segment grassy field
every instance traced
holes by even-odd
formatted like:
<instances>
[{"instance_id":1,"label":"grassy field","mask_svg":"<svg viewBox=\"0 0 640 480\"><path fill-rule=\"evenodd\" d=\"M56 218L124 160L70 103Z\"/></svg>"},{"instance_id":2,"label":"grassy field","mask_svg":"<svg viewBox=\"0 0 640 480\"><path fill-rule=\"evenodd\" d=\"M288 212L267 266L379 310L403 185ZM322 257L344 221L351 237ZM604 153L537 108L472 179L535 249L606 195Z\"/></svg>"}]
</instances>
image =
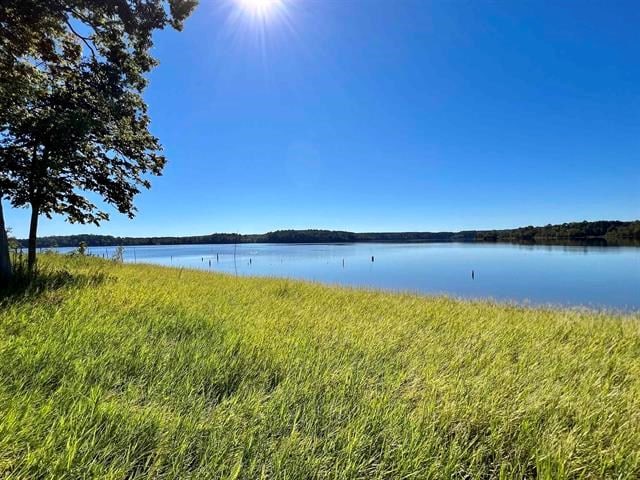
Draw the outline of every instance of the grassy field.
<instances>
[{"instance_id":1,"label":"grassy field","mask_svg":"<svg viewBox=\"0 0 640 480\"><path fill-rule=\"evenodd\" d=\"M47 288L7 298L0 308L0 478L246 478L310 479L315 478L640 478L640 317L524 308L486 303L342 289L276 279L249 279L149 266L122 265L103 260L43 255L41 262L51 279ZM52 272L66 268L72 276Z\"/></svg>"}]
</instances>

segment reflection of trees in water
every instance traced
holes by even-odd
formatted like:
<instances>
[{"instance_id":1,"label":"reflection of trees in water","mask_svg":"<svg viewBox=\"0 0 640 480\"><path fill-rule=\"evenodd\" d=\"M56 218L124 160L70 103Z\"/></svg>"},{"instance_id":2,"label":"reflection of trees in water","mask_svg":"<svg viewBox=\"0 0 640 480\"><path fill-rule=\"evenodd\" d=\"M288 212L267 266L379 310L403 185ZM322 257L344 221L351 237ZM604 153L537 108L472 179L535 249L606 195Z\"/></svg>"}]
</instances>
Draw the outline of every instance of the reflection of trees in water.
<instances>
[{"instance_id":1,"label":"reflection of trees in water","mask_svg":"<svg viewBox=\"0 0 640 480\"><path fill-rule=\"evenodd\" d=\"M515 240L511 241L507 240L501 241L499 240L494 243L503 243L527 246L536 247L545 246L554 247L552 246L581 247L585 247L585 254L588 247L601 247L605 248L610 247L619 247L623 246L632 247L640 247L640 240L630 239L621 239L609 240L605 238L589 238L587 239L547 239L525 240Z\"/></svg>"}]
</instances>

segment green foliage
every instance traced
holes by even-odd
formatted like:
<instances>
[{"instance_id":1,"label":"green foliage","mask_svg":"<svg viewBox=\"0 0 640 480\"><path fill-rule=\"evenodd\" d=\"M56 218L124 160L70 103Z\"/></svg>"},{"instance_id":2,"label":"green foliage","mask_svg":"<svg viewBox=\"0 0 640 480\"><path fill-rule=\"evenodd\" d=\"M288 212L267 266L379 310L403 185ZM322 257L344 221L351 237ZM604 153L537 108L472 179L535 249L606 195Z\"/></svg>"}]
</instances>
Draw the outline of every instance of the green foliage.
<instances>
[{"instance_id":1,"label":"green foliage","mask_svg":"<svg viewBox=\"0 0 640 480\"><path fill-rule=\"evenodd\" d=\"M621 240L625 239L640 240L640 221L625 222L619 221L598 221L590 222L585 221L581 222L567 223L559 225L547 225L543 227L528 226L516 229L477 232L477 239L489 241L506 241L525 242L575 240L586 239Z\"/></svg>"},{"instance_id":2,"label":"green foliage","mask_svg":"<svg viewBox=\"0 0 640 480\"><path fill-rule=\"evenodd\" d=\"M19 241L13 237L9 237L8 239L8 243L9 251L12 253L17 253L22 247Z\"/></svg>"},{"instance_id":3,"label":"green foliage","mask_svg":"<svg viewBox=\"0 0 640 480\"><path fill-rule=\"evenodd\" d=\"M277 279L240 278L192 271L123 264L93 258L44 255L40 263L47 271L68 271L53 287L5 300L0 311L0 478L286 478L290 479L487 478L603 478L636 479L640 471L640 317L578 311L535 309L488 303L352 290Z\"/></svg>"},{"instance_id":4,"label":"green foliage","mask_svg":"<svg viewBox=\"0 0 640 480\"><path fill-rule=\"evenodd\" d=\"M87 246L86 242L80 242L76 251L77 254L82 256L86 255L88 246Z\"/></svg>"},{"instance_id":5,"label":"green foliage","mask_svg":"<svg viewBox=\"0 0 640 480\"><path fill-rule=\"evenodd\" d=\"M179 27L194 5L192 0L172 1L169 14L164 0L144 2L126 1L68 0L52 2L41 0L7 0L0 6L0 89L3 99L0 110L0 128L3 132L0 147L0 191L9 196L14 206L35 205L39 212L48 216L53 213L65 214L72 222L97 222L109 218L77 190L94 191L123 213L133 214L132 200L140 185L148 188L144 173L160 174L164 163L158 140L149 133L149 120L141 93L147 82L144 75L156 64L149 52L152 32L169 24ZM83 29L90 33L77 33Z\"/></svg>"},{"instance_id":6,"label":"green foliage","mask_svg":"<svg viewBox=\"0 0 640 480\"><path fill-rule=\"evenodd\" d=\"M12 274L12 270L10 258L10 245L8 235L8 229L4 222L4 218L1 192L0 195L0 289L10 283Z\"/></svg>"},{"instance_id":7,"label":"green foliage","mask_svg":"<svg viewBox=\"0 0 640 480\"><path fill-rule=\"evenodd\" d=\"M29 264L35 263L35 233L38 215L62 214L71 222L98 224L109 216L85 195L92 191L121 213L134 216L133 199L140 189L149 187L148 175L160 175L165 162L159 141L149 131L150 121L142 94L147 83L146 75L157 63L150 53L153 31L170 25L179 29L195 5L195 0L4 0L0 5L0 201L5 195L15 207L31 206L32 210L31 237Z\"/></svg>"},{"instance_id":8,"label":"green foliage","mask_svg":"<svg viewBox=\"0 0 640 480\"><path fill-rule=\"evenodd\" d=\"M614 244L627 240L631 242L640 240L640 222L602 221L598 222L585 222L542 227L526 227L521 229L490 231L437 232L404 232L358 233L339 231L317 230L284 230L260 234L245 235L226 233L218 233L209 235L182 237L118 237L103 235L90 235L52 236L39 239L39 243L44 246L76 246L81 240L92 246L135 245L160 245L238 243L268 243L391 242L471 241L539 242L546 243L564 243L572 241L590 241L605 244L609 243ZM22 240L23 245L27 244L27 240Z\"/></svg>"},{"instance_id":9,"label":"green foliage","mask_svg":"<svg viewBox=\"0 0 640 480\"><path fill-rule=\"evenodd\" d=\"M34 276L30 275L27 269L26 259L20 253L18 257L13 263L13 275L11 284L0 287L0 309L15 302L32 301L42 296L49 296L56 292L60 292L71 287L84 287L101 283L106 277L102 271L93 271L86 273L71 272L67 269L58 265L46 264L38 271L38 275ZM50 252L46 255L55 255Z\"/></svg>"},{"instance_id":10,"label":"green foliage","mask_svg":"<svg viewBox=\"0 0 640 480\"><path fill-rule=\"evenodd\" d=\"M116 247L116 248L112 258L115 262L119 262L120 263L124 262L124 246L120 245Z\"/></svg>"}]
</instances>

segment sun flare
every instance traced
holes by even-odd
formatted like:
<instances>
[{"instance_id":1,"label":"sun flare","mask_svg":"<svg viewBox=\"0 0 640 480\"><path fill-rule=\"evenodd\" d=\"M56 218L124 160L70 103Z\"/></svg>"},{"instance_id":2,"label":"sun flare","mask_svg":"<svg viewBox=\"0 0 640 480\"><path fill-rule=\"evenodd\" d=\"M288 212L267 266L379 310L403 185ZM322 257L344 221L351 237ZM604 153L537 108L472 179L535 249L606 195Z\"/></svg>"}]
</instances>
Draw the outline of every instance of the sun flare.
<instances>
[{"instance_id":1,"label":"sun flare","mask_svg":"<svg viewBox=\"0 0 640 480\"><path fill-rule=\"evenodd\" d=\"M284 0L236 0L245 13L255 18L265 20L283 7Z\"/></svg>"}]
</instances>

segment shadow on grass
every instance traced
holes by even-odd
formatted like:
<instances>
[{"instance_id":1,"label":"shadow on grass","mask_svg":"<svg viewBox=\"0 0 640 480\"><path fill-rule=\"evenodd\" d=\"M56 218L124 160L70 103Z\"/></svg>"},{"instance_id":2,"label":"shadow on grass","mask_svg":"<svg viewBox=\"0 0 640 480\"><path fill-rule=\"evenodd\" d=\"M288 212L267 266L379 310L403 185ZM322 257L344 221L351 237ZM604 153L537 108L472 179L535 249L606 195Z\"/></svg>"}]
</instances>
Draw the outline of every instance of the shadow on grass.
<instances>
[{"instance_id":1,"label":"shadow on grass","mask_svg":"<svg viewBox=\"0 0 640 480\"><path fill-rule=\"evenodd\" d=\"M46 293L76 287L90 287L100 285L110 278L108 275L101 271L86 273L72 273L66 270L48 270L44 271L39 271L33 278L24 272L20 271L15 272L9 285L4 286L0 286L0 308L4 307L16 300L29 298L34 299Z\"/></svg>"}]
</instances>

